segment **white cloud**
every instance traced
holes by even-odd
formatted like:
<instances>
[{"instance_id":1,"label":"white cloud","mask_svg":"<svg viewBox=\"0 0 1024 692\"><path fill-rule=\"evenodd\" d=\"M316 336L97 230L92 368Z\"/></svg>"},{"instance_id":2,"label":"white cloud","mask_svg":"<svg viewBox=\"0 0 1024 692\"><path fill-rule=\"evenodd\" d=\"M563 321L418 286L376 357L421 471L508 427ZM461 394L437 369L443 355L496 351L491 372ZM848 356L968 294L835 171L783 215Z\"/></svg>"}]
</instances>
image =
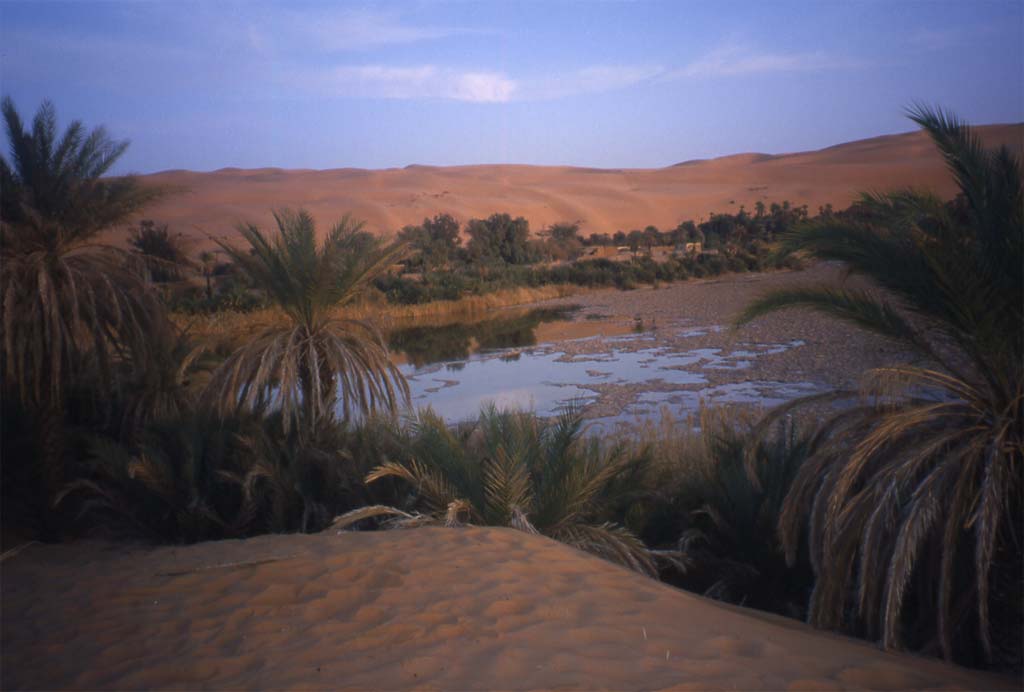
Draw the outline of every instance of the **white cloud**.
<instances>
[{"instance_id":1,"label":"white cloud","mask_svg":"<svg viewBox=\"0 0 1024 692\"><path fill-rule=\"evenodd\" d=\"M307 71L291 73L289 83L317 93L346 97L410 99L445 99L483 103L505 102L511 100L517 89L517 82L497 72L459 70L428 65L401 67L378 65L337 66L313 75Z\"/></svg>"},{"instance_id":2,"label":"white cloud","mask_svg":"<svg viewBox=\"0 0 1024 692\"><path fill-rule=\"evenodd\" d=\"M582 94L606 92L625 88L654 79L666 72L662 67L621 65L598 65L524 82L520 91L521 97L525 99L551 99Z\"/></svg>"},{"instance_id":3,"label":"white cloud","mask_svg":"<svg viewBox=\"0 0 1024 692\"><path fill-rule=\"evenodd\" d=\"M516 79L500 72L477 69L457 69L429 65L407 66L367 65L347 65L311 72L307 70L293 70L286 76L287 84L313 93L355 98L442 99L482 103L547 100L588 93L598 93L616 90L654 79L666 71L661 67L594 66L545 77Z\"/></svg>"},{"instance_id":4,"label":"white cloud","mask_svg":"<svg viewBox=\"0 0 1024 692\"><path fill-rule=\"evenodd\" d=\"M620 65L596 65L539 77L512 77L504 73L482 69L459 69L432 65L404 66L371 65L341 66L313 71L295 69L288 74L287 84L315 94L354 98L441 99L481 103L549 100L584 94L601 93L627 88L639 84L773 72L813 71L855 66L855 62L840 60L823 53L768 53L730 45L709 53L683 67L669 68L657 66Z\"/></svg>"},{"instance_id":5,"label":"white cloud","mask_svg":"<svg viewBox=\"0 0 1024 692\"><path fill-rule=\"evenodd\" d=\"M468 72L455 75L450 81L451 87L451 97L460 100L478 102L506 102L512 98L517 88L517 83L500 74L487 72Z\"/></svg>"},{"instance_id":6,"label":"white cloud","mask_svg":"<svg viewBox=\"0 0 1024 692\"><path fill-rule=\"evenodd\" d=\"M851 61L839 60L820 51L809 53L779 53L761 52L752 48L730 44L710 52L671 74L674 77L687 77L732 76L748 74L772 72L817 71L854 66Z\"/></svg>"},{"instance_id":7,"label":"white cloud","mask_svg":"<svg viewBox=\"0 0 1024 692\"><path fill-rule=\"evenodd\" d=\"M299 41L312 42L317 48L331 52L367 49L390 45L407 44L481 32L477 30L463 27L416 25L404 21L399 13L361 10L343 10L322 12L314 17L307 14L292 13L285 18L275 18L273 30L279 30L282 24L296 34Z\"/></svg>"}]
</instances>

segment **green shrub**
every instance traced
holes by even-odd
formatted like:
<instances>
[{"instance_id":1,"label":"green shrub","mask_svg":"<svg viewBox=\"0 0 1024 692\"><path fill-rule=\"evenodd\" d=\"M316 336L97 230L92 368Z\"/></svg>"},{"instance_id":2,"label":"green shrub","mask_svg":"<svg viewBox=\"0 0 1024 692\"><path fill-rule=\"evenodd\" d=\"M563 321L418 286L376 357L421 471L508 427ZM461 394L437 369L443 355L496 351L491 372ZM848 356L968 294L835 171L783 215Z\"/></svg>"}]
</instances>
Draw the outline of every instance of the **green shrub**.
<instances>
[{"instance_id":1,"label":"green shrub","mask_svg":"<svg viewBox=\"0 0 1024 692\"><path fill-rule=\"evenodd\" d=\"M383 463L366 477L369 484L384 479L404 480L412 494L402 508L369 507L341 519L342 526L373 516L386 515L413 518L412 511L422 511L431 519L451 524L471 523L512 527L531 533L540 533L644 573L655 573L651 556L638 538L614 521L629 493L635 491L642 477L645 456L628 454L622 445L607 446L596 438L582 438L580 412L573 407L551 422L523 412L499 411L489 406L474 423L452 428L428 409L420 412L416 419L396 432L400 450L394 461Z\"/></svg>"},{"instance_id":2,"label":"green shrub","mask_svg":"<svg viewBox=\"0 0 1024 692\"><path fill-rule=\"evenodd\" d=\"M68 485L58 499L60 506L77 512L77 531L99 530L161 542L186 543L275 532L316 531L324 529L336 515L371 502L394 501L387 487L368 489L361 481L368 470L383 459L381 423L374 418L353 429L338 423L323 424L309 437L301 438L294 430L285 434L279 414L265 418L255 415L221 418L204 411L193 411L180 417L152 422L136 443L121 443L110 437L91 435L79 478Z\"/></svg>"},{"instance_id":3,"label":"green shrub","mask_svg":"<svg viewBox=\"0 0 1024 692\"><path fill-rule=\"evenodd\" d=\"M808 555L802 554L792 567L788 565L776 530L784 500L797 473L811 449L811 437L789 425L764 436L739 419L708 412L701 419L700 443L689 447L676 458L666 458L656 446L652 454L659 460L657 480L651 483L655 493L643 538L650 545L670 546L677 551L673 566L662 573L667 581L714 598L794 617L803 617L813 578Z\"/></svg>"}]
</instances>

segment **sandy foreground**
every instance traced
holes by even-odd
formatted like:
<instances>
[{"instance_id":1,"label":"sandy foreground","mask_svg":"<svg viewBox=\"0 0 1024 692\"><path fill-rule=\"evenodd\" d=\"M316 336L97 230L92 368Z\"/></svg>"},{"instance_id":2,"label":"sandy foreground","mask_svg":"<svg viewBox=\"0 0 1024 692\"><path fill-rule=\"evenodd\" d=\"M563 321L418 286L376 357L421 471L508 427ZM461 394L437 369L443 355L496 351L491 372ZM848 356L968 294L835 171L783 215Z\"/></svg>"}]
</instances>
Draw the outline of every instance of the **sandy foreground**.
<instances>
[{"instance_id":1,"label":"sandy foreground","mask_svg":"<svg viewBox=\"0 0 1024 692\"><path fill-rule=\"evenodd\" d=\"M680 591L545 538L502 528L424 529L269 536L180 547L143 548L92 542L27 548L2 564L2 688L55 688L486 689L998 689L1019 686L1019 681L973 672L926 659L882 652L869 644L813 630L801 623L721 604Z\"/></svg>"},{"instance_id":2,"label":"sandy foreground","mask_svg":"<svg viewBox=\"0 0 1024 692\"><path fill-rule=\"evenodd\" d=\"M175 188L180 192L146 208L143 216L169 225L172 231L194 238L198 245L213 246L210 237L233 240L240 220L273 228L272 209L284 206L307 208L324 231L349 211L375 233L388 234L438 213L450 213L462 222L500 212L526 217L535 231L555 222L578 221L584 235L642 228L650 224L669 230L685 219L706 219L711 212L737 212L742 204L752 213L756 202L807 204L813 212L826 203L844 209L859 193L913 186L951 197L957 189L936 148L924 134L915 132L861 140L814 151L780 155L742 154L651 169L600 169L563 166L483 165L438 167L420 165L380 170L340 168L328 170L244 169L227 168L212 172L168 171L145 176L142 181ZM1018 151L1024 150L1024 124L983 126L976 129L987 146L1007 145Z\"/></svg>"}]
</instances>

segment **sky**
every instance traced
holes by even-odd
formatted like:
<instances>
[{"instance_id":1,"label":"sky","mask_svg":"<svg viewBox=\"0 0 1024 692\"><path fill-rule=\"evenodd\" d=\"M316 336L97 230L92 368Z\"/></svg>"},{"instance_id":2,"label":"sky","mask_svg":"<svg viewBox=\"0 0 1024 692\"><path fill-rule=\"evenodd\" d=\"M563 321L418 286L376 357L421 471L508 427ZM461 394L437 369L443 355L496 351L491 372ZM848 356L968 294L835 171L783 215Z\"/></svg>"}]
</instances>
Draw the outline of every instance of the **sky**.
<instances>
[{"instance_id":1,"label":"sky","mask_svg":"<svg viewBox=\"0 0 1024 692\"><path fill-rule=\"evenodd\" d=\"M497 163L657 168L686 160L747 152L780 153L815 149L861 138L913 130L903 110L916 102L944 106L974 124L1024 121L1024 0L910 1L900 0L701 2L525 0L515 1L422 0L399 3L127 2L0 2L0 89L27 119L45 98L53 101L63 126L75 118L132 143L114 171L146 173L169 169L213 170L224 167L360 168Z\"/></svg>"}]
</instances>

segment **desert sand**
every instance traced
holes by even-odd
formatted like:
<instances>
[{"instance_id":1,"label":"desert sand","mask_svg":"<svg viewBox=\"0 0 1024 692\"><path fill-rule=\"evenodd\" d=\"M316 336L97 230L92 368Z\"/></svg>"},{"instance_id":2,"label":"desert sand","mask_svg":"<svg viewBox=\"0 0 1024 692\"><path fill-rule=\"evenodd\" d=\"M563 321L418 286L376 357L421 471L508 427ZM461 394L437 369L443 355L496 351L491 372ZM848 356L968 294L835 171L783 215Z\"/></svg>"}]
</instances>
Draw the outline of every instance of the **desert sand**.
<instances>
[{"instance_id":1,"label":"desert sand","mask_svg":"<svg viewBox=\"0 0 1024 692\"><path fill-rule=\"evenodd\" d=\"M735 212L743 205L752 212L756 201L805 204L813 211L830 202L836 209L845 207L862 191L914 186L951 197L956 188L932 142L920 131L856 141L816 151L781 155L743 154L690 162L658 169L615 169L514 165L433 166L413 165L400 169L373 170L341 168L331 170L237 169L227 168L212 172L167 171L143 177L143 181L177 188L179 192L146 209L144 215L209 246L209 237L233 239L237 222L244 221L271 227L271 209L284 206L308 208L324 231L347 212L366 222L368 230L385 235L438 213L450 213L462 222L503 211L526 217L535 231L560 221L579 221L583 235L655 226L666 230L687 219L706 219L711 212ZM976 128L987 146L1004 145L1024 151L1024 124L987 126Z\"/></svg>"},{"instance_id":2,"label":"desert sand","mask_svg":"<svg viewBox=\"0 0 1024 692\"><path fill-rule=\"evenodd\" d=\"M421 528L402 531L281 535L180 547L145 548L92 542L29 547L2 563L2 685L4 689L264 688L269 689L816 689L1012 689L1019 681L953 667L934 660L882 652L869 644L813 630L801 623L721 604L675 589L547 539L502 528Z\"/></svg>"}]
</instances>

